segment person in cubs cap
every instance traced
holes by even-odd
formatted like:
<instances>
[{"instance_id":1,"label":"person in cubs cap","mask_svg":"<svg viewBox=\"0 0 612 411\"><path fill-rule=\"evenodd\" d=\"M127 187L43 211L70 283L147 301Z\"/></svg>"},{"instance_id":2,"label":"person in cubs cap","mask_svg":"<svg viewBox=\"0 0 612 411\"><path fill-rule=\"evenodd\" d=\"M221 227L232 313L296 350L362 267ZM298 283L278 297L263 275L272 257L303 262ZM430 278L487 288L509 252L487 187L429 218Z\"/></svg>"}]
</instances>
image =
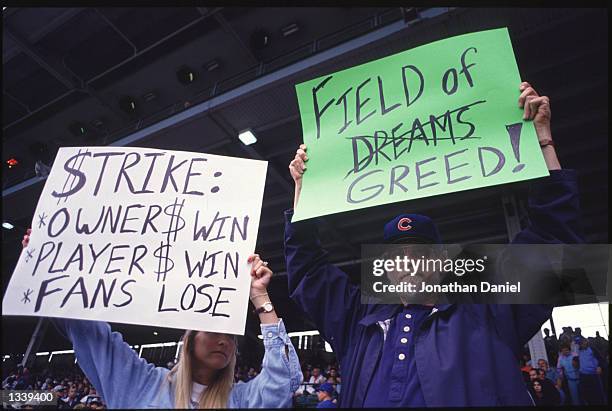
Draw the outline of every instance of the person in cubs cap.
<instances>
[{"instance_id":1,"label":"person in cubs cap","mask_svg":"<svg viewBox=\"0 0 612 411\"><path fill-rule=\"evenodd\" d=\"M362 304L360 290L340 268L330 263L328 253L322 249L318 234L316 218L292 223L293 209L285 211L285 256L290 297L316 325L321 335L331 346L339 361L343 376L338 406L360 408L533 406L534 402L526 388L518 365L522 348L552 314L552 304ZM518 106L516 121L533 121L539 144L536 155L541 155L551 174L547 177L532 181L528 202L530 222L514 239L512 243L531 244L584 243L581 231L576 172L562 168L557 157L550 127L551 111L548 97L539 95L529 83L523 82L516 89ZM383 239L385 243L408 243L441 244L442 240L434 222L426 216L415 214L403 214L393 218L384 226ZM308 157L306 146L301 144L288 168L295 183L294 209L298 204Z\"/></svg>"},{"instance_id":2,"label":"person in cubs cap","mask_svg":"<svg viewBox=\"0 0 612 411\"><path fill-rule=\"evenodd\" d=\"M337 408L337 405L333 401L333 395L334 389L332 383L322 383L316 391L319 402L316 408Z\"/></svg>"}]
</instances>

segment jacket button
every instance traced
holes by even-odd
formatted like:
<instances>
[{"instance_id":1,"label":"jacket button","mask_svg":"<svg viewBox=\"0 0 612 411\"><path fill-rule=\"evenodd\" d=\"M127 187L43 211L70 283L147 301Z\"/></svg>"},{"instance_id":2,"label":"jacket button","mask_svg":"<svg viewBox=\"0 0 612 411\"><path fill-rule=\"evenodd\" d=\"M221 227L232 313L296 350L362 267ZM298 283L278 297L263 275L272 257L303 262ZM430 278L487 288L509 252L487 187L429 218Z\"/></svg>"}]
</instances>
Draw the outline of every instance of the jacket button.
<instances>
[{"instance_id":1,"label":"jacket button","mask_svg":"<svg viewBox=\"0 0 612 411\"><path fill-rule=\"evenodd\" d=\"M410 319L412 317L411 314L407 314L406 313L405 318Z\"/></svg>"},{"instance_id":2,"label":"jacket button","mask_svg":"<svg viewBox=\"0 0 612 411\"><path fill-rule=\"evenodd\" d=\"M268 332L267 335L270 339L271 338L273 337L273 333L272 332Z\"/></svg>"},{"instance_id":3,"label":"jacket button","mask_svg":"<svg viewBox=\"0 0 612 411\"><path fill-rule=\"evenodd\" d=\"M409 326L405 326L403 329L404 332L408 332L410 331L410 327Z\"/></svg>"},{"instance_id":4,"label":"jacket button","mask_svg":"<svg viewBox=\"0 0 612 411\"><path fill-rule=\"evenodd\" d=\"M404 360L406 356L404 355L406 354L401 353L398 355L398 359L400 360Z\"/></svg>"},{"instance_id":5,"label":"jacket button","mask_svg":"<svg viewBox=\"0 0 612 411\"><path fill-rule=\"evenodd\" d=\"M402 344L406 344L408 340L406 339L408 338L401 338L401 340L400 340Z\"/></svg>"}]
</instances>

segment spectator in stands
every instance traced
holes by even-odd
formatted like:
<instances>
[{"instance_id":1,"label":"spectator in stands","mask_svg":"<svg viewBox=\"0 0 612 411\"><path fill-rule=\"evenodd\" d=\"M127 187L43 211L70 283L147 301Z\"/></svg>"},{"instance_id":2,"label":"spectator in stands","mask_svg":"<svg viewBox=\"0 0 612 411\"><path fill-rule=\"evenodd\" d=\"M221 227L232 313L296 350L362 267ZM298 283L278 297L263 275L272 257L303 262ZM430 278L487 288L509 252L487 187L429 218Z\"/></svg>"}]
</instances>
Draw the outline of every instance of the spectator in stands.
<instances>
[{"instance_id":1,"label":"spectator in stands","mask_svg":"<svg viewBox=\"0 0 612 411\"><path fill-rule=\"evenodd\" d=\"M533 369L529 371L530 383L532 384L537 381L542 388L542 392L546 398L548 402L552 403L552 405L560 405L560 396L555 386L551 381L547 380L544 376L543 370L537 368L533 368ZM542 374L539 372L542 371Z\"/></svg>"},{"instance_id":2,"label":"spectator in stands","mask_svg":"<svg viewBox=\"0 0 612 411\"><path fill-rule=\"evenodd\" d=\"M77 386L73 384L69 387L68 392L66 397L62 398L60 404L59 409L71 409L78 404L80 399L78 396L78 391Z\"/></svg>"},{"instance_id":3,"label":"spectator in stands","mask_svg":"<svg viewBox=\"0 0 612 411\"><path fill-rule=\"evenodd\" d=\"M246 382L247 382L253 379L257 376L257 373L255 369L251 367L248 372Z\"/></svg>"},{"instance_id":4,"label":"spectator in stands","mask_svg":"<svg viewBox=\"0 0 612 411\"><path fill-rule=\"evenodd\" d=\"M606 400L602 381L600 377L602 373L602 368L604 364L603 359L598 351L589 346L587 338L580 336L575 337L576 342L579 346L579 390L582 400L588 405L602 405L606 403Z\"/></svg>"},{"instance_id":5,"label":"spectator in stands","mask_svg":"<svg viewBox=\"0 0 612 411\"><path fill-rule=\"evenodd\" d=\"M559 337L560 342L562 341L564 342L568 342L568 344L573 337L573 332L572 327L562 327L562 331L563 330Z\"/></svg>"},{"instance_id":6,"label":"spectator in stands","mask_svg":"<svg viewBox=\"0 0 612 411\"><path fill-rule=\"evenodd\" d=\"M329 371L329 377L333 378L336 382L336 383L340 383L340 379L341 380L336 368L332 367Z\"/></svg>"},{"instance_id":7,"label":"spectator in stands","mask_svg":"<svg viewBox=\"0 0 612 411\"><path fill-rule=\"evenodd\" d=\"M3 381L2 385L2 389L8 390L12 390L16 384L17 380L17 375L15 374L11 374Z\"/></svg>"},{"instance_id":8,"label":"spectator in stands","mask_svg":"<svg viewBox=\"0 0 612 411\"><path fill-rule=\"evenodd\" d=\"M58 385L53 388L53 392L56 402L57 408L60 408L60 406L63 406L65 402L63 400L66 396L66 390L64 386L62 385Z\"/></svg>"},{"instance_id":9,"label":"spectator in stands","mask_svg":"<svg viewBox=\"0 0 612 411\"><path fill-rule=\"evenodd\" d=\"M318 387L316 391L319 403L318 402L317 408L337 408L337 405L333 401L333 394L334 390L332 384L327 383L323 383Z\"/></svg>"},{"instance_id":10,"label":"spectator in stands","mask_svg":"<svg viewBox=\"0 0 612 411\"><path fill-rule=\"evenodd\" d=\"M578 387L579 377L579 373L575 368L573 362L573 356L570 350L570 345L566 342L562 342L560 345L560 351L558 360L557 369L563 381L568 386L569 402L573 405L581 405Z\"/></svg>"},{"instance_id":11,"label":"spectator in stands","mask_svg":"<svg viewBox=\"0 0 612 411\"><path fill-rule=\"evenodd\" d=\"M179 362L170 370L145 363L124 340L120 333L112 332L108 323L53 318L54 324L73 344L76 357L82 369L95 386L110 408L213 408L286 407L291 404L292 394L300 384L302 374L293 370L299 370L299 360L282 321L278 318L268 297L267 290L272 274L267 262L254 253L246 261L251 264L250 298L259 315L265 350L262 373L250 382L242 384L234 384L237 344L236 337L230 334L187 330L184 335ZM26 234L22 242L22 247L27 247L30 234Z\"/></svg>"},{"instance_id":12,"label":"spectator in stands","mask_svg":"<svg viewBox=\"0 0 612 411\"><path fill-rule=\"evenodd\" d=\"M88 405L90 409L104 409L106 408L103 401L102 401L101 397L94 397L89 401L89 405Z\"/></svg>"},{"instance_id":13,"label":"spectator in stands","mask_svg":"<svg viewBox=\"0 0 612 411\"><path fill-rule=\"evenodd\" d=\"M243 377L242 372L240 368L237 368L235 372L234 378L236 383L239 381L243 381L244 375Z\"/></svg>"},{"instance_id":14,"label":"spectator in stands","mask_svg":"<svg viewBox=\"0 0 612 411\"><path fill-rule=\"evenodd\" d=\"M85 387L84 384L80 381L82 380L78 379L76 385L77 389L77 393L80 399L81 398L85 395L84 389L85 391Z\"/></svg>"},{"instance_id":15,"label":"spectator in stands","mask_svg":"<svg viewBox=\"0 0 612 411\"><path fill-rule=\"evenodd\" d=\"M543 388L547 385L555 389L556 393L551 394L552 397L557 397L557 405L564 404L565 400L565 394L561 386L560 380L558 379L554 381L546 377L546 369L538 369L538 374L539 378L542 382ZM547 362L545 366L548 366Z\"/></svg>"},{"instance_id":16,"label":"spectator in stands","mask_svg":"<svg viewBox=\"0 0 612 411\"><path fill-rule=\"evenodd\" d=\"M596 335L593 339L593 344L592 346L603 356L607 355L609 350L609 345L608 340L604 338L600 335L599 331L596 331Z\"/></svg>"},{"instance_id":17,"label":"spectator in stands","mask_svg":"<svg viewBox=\"0 0 612 411\"><path fill-rule=\"evenodd\" d=\"M14 389L19 390L32 390L32 381L30 377L30 373L28 368L20 365L17 371L17 380L15 384Z\"/></svg>"},{"instance_id":18,"label":"spectator in stands","mask_svg":"<svg viewBox=\"0 0 612 411\"><path fill-rule=\"evenodd\" d=\"M335 368L330 368L328 374L328 378L327 376L326 382L332 384L334 388L335 391L339 394L341 390L340 379Z\"/></svg>"},{"instance_id":19,"label":"spectator in stands","mask_svg":"<svg viewBox=\"0 0 612 411\"><path fill-rule=\"evenodd\" d=\"M520 370L524 373L530 374L529 373L531 369L532 369L532 367L530 363L529 357L525 355L523 355L523 357L520 362L521 365Z\"/></svg>"},{"instance_id":20,"label":"spectator in stands","mask_svg":"<svg viewBox=\"0 0 612 411\"><path fill-rule=\"evenodd\" d=\"M308 383L309 379L310 381L310 374L311 370L307 367L302 368L303 378L302 380L303 382L294 393L294 397L298 397L304 395L308 395L310 394L308 390L307 391Z\"/></svg>"},{"instance_id":21,"label":"spectator in stands","mask_svg":"<svg viewBox=\"0 0 612 411\"><path fill-rule=\"evenodd\" d=\"M547 361L543 359L539 359L538 362L538 367L544 374L546 379L547 378L548 379L556 385L558 383L559 377L557 370L554 368L549 367L549 365Z\"/></svg>"},{"instance_id":22,"label":"spectator in stands","mask_svg":"<svg viewBox=\"0 0 612 411\"><path fill-rule=\"evenodd\" d=\"M45 381L41 387L41 390L48 390L53 387L52 383L53 383L51 378L49 377L48 376L45 380Z\"/></svg>"},{"instance_id":23,"label":"spectator in stands","mask_svg":"<svg viewBox=\"0 0 612 411\"><path fill-rule=\"evenodd\" d=\"M81 403L85 403L86 404L93 398L99 398L99 396L96 389L92 386L93 387L89 387L88 392L87 394L83 396L80 400Z\"/></svg>"},{"instance_id":24,"label":"spectator in stands","mask_svg":"<svg viewBox=\"0 0 612 411\"><path fill-rule=\"evenodd\" d=\"M549 406L558 405L554 398L549 397L549 395L544 389L542 382L538 379L530 382L529 390L532 396L536 406Z\"/></svg>"},{"instance_id":25,"label":"spectator in stands","mask_svg":"<svg viewBox=\"0 0 612 411\"><path fill-rule=\"evenodd\" d=\"M558 356L559 346L558 338L554 335L550 335L550 331L548 328L544 328L544 332L545 336L544 339L545 347L548 357L552 363L556 363L556 357Z\"/></svg>"},{"instance_id":26,"label":"spectator in stands","mask_svg":"<svg viewBox=\"0 0 612 411\"><path fill-rule=\"evenodd\" d=\"M515 365L521 354L521 349L551 315L552 305L439 304L432 306L409 304L362 304L360 288L351 282L347 274L329 262L331 258L321 246L315 218L292 223L293 211L285 211L285 255L290 296L317 327L322 337L333 347L343 372L343 386L339 407L425 407L530 405L531 401L522 381L520 370ZM526 244L582 243L576 174L570 170L562 170L553 145L550 124L550 105L547 97L541 97L528 83L522 82L518 89L518 105L524 109L523 118L533 120L542 155L551 175L534 183L528 200L530 224L516 236L513 242ZM386 224L382 238L389 243L442 243L434 222L426 216L411 214L398 216ZM301 145L288 167L295 184L294 209L298 206L308 156L306 145ZM482 390L482 381L495 381L487 390ZM409 229L400 223L410 221Z\"/></svg>"},{"instance_id":27,"label":"spectator in stands","mask_svg":"<svg viewBox=\"0 0 612 411\"><path fill-rule=\"evenodd\" d=\"M309 385L306 387L306 391L310 394L314 394L316 389L317 388L319 384L323 384L326 380L324 376L321 373L321 369L318 367L314 367L312 370L312 375L311 375L309 380L308 381Z\"/></svg>"}]
</instances>

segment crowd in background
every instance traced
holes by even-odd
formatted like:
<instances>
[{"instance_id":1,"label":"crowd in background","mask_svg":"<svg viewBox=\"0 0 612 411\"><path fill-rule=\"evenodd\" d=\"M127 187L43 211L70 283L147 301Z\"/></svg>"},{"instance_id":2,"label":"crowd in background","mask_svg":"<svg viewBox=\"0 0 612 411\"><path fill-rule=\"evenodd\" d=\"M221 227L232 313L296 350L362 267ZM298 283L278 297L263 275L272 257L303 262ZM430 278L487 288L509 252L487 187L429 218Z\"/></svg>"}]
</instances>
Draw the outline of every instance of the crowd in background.
<instances>
[{"instance_id":1,"label":"crowd in background","mask_svg":"<svg viewBox=\"0 0 612 411\"><path fill-rule=\"evenodd\" d=\"M521 361L521 368L525 382L536 405L552 406L557 405L602 405L607 404L609 357L609 342L597 332L595 337L584 338L580 328L564 327L558 338L550 333L548 329L544 330L545 335L544 340L548 361L541 358L534 361L530 358L529 353L525 352Z\"/></svg>"},{"instance_id":2,"label":"crowd in background","mask_svg":"<svg viewBox=\"0 0 612 411\"><path fill-rule=\"evenodd\" d=\"M102 397L98 394L96 389L77 367L71 370L52 370L48 369L36 375L32 375L27 367L20 366L8 375L2 382L2 389L7 390L33 390L49 392L53 394L53 405L44 408L63 409L105 409L106 407ZM26 402L20 408L41 408L39 407L33 407ZM3 404L3 407L8 407L10 404Z\"/></svg>"},{"instance_id":3,"label":"crowd in background","mask_svg":"<svg viewBox=\"0 0 612 411\"><path fill-rule=\"evenodd\" d=\"M559 405L594 405L607 403L609 357L609 342L597 333L595 337L584 338L580 328L564 327L558 338L545 329L544 341L548 360L541 358L532 360L527 349L523 354L520 364L526 386L535 402L538 406ZM63 367L59 369L46 369L33 376L27 368L19 367L8 374L2 383L2 390L41 390L53 393L56 405L50 408L67 409L105 409L105 404L97 390L83 374L77 364L72 367ZM341 371L336 361L312 364L302 361L303 382L295 392L293 405L297 408L329 408L337 406L338 397L341 392ZM236 383L250 381L260 373L259 367L247 364L237 364L234 375ZM171 361L165 365L170 369L176 362Z\"/></svg>"}]
</instances>

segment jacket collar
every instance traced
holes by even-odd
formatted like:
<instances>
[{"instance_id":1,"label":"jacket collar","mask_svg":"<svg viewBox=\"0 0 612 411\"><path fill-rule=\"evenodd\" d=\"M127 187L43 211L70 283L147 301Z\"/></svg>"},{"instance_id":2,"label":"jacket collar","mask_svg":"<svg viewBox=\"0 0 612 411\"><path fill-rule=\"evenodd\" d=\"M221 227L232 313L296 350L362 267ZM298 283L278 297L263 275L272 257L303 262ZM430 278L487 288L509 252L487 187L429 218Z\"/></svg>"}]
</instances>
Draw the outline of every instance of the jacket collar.
<instances>
[{"instance_id":1,"label":"jacket collar","mask_svg":"<svg viewBox=\"0 0 612 411\"><path fill-rule=\"evenodd\" d=\"M404 307L400 304L377 304L369 306L372 307L371 312L363 317L358 324L366 327L381 321L394 317ZM435 304L432 308L432 310L428 317L428 318L435 314L446 311L455 304Z\"/></svg>"}]
</instances>

